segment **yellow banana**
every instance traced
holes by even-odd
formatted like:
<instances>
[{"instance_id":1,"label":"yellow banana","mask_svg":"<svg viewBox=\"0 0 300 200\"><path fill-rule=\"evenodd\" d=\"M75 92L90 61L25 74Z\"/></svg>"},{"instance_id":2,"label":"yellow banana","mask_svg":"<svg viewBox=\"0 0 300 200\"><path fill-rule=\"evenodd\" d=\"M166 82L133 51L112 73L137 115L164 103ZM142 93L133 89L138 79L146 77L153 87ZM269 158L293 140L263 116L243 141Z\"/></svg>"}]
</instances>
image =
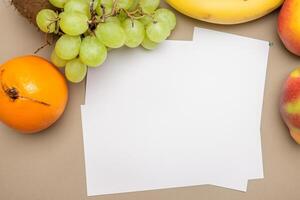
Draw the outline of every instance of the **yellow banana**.
<instances>
[{"instance_id":1,"label":"yellow banana","mask_svg":"<svg viewBox=\"0 0 300 200\"><path fill-rule=\"evenodd\" d=\"M171 6L180 12L184 14L193 18L208 22L220 24L235 24L247 22L261 17L271 12L277 8L282 4L284 0L166 0Z\"/></svg>"}]
</instances>

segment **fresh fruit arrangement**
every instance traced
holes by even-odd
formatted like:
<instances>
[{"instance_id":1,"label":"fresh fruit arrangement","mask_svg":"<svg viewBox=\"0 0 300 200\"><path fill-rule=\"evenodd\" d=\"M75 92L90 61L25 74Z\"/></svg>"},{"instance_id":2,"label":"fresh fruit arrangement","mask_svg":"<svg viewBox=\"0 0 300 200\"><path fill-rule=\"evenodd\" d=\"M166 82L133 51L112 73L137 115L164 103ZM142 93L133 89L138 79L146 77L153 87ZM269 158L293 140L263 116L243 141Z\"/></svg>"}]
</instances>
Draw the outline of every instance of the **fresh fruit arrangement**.
<instances>
[{"instance_id":1,"label":"fresh fruit arrangement","mask_svg":"<svg viewBox=\"0 0 300 200\"><path fill-rule=\"evenodd\" d=\"M22 15L48 35L58 35L59 38L51 55L51 62L58 67L65 67L65 77L72 82L80 82L86 77L87 67L97 67L105 61L108 51L125 46L132 48L141 46L149 50L153 49L168 37L176 25L176 17L169 9L159 8L160 0L11 0L12 3ZM41 58L35 57L21 57L10 61L1 66L1 75L0 79L2 87L0 91L0 120L12 127L23 132L36 132L48 127L60 116L65 107L68 91L63 77ZM214 0L166 0L173 8L186 15L204 21L219 24L239 24L257 19L271 12L283 4L278 20L278 33L285 47L294 54L300 56L300 7L299 0L243 0L239 1L233 0L226 1ZM295 141L300 144L300 103L299 99L300 93L300 69L296 69L289 76L284 85L280 106L281 115ZM54 73L53 78L45 83L41 79L48 73ZM34 86L22 82L24 76L33 80ZM16 113L21 116L19 121L14 121L11 116ZM38 88L35 93L27 89L31 88ZM38 63L46 68L36 69ZM24 70L19 66L24 62ZM40 116L46 117L42 122ZM30 118L25 118L26 112ZM60 98L54 100L54 96ZM22 114L18 109L22 108ZM56 84L60 86L51 87ZM54 88L59 90L54 92Z\"/></svg>"},{"instance_id":2,"label":"fresh fruit arrangement","mask_svg":"<svg viewBox=\"0 0 300 200\"><path fill-rule=\"evenodd\" d=\"M246 22L254 20L259 18L271 12L280 6L284 1L284 0L229 0L224 1L220 0L166 0L173 8L186 15L203 21L219 24L237 24Z\"/></svg>"},{"instance_id":3,"label":"fresh fruit arrangement","mask_svg":"<svg viewBox=\"0 0 300 200\"><path fill-rule=\"evenodd\" d=\"M35 56L24 56L22 57L14 58L1 65L0 70L0 121L22 133L35 133L44 130L54 123L60 117L64 111L68 100L68 90L67 83L64 77L56 67L43 58Z\"/></svg>"},{"instance_id":4,"label":"fresh fruit arrangement","mask_svg":"<svg viewBox=\"0 0 300 200\"><path fill-rule=\"evenodd\" d=\"M36 17L36 23L40 30L48 34L55 34L59 36L51 56L52 63L58 67L65 67L65 75L68 80L75 83L81 82L85 78L87 71L87 67L97 67L104 63L108 50L119 48L125 45L130 48L141 46L149 50L153 49L167 38L176 25L176 17L170 10L163 8L158 8L161 0L48 0L52 5L56 7L56 10L48 9L43 9L39 11Z\"/></svg>"}]
</instances>

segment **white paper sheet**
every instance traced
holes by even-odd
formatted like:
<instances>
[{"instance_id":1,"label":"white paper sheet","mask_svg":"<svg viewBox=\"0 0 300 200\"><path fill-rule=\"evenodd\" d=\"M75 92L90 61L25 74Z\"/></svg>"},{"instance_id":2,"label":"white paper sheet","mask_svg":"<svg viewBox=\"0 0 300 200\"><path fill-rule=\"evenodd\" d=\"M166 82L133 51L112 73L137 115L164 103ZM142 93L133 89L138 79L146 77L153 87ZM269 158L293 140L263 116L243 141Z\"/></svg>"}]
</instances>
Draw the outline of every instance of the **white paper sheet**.
<instances>
[{"instance_id":1,"label":"white paper sheet","mask_svg":"<svg viewBox=\"0 0 300 200\"><path fill-rule=\"evenodd\" d=\"M247 180L240 180L241 178L237 175L239 177L233 177L230 175L231 177L229 178L218 177L216 180L209 182L205 184L210 184L222 187L225 187L242 191L246 191L247 187ZM93 92L96 91L101 91L97 89L98 85L99 84L87 84L92 85L96 86L96 87L91 86L87 88L91 88L91 92L87 91L87 96L86 101L88 105L91 104L97 104L97 96L98 96L97 92ZM178 44L178 45L184 45L185 48L188 46L186 45L191 45L192 43L193 42L183 41L171 41L170 45ZM171 49L174 50L180 49L184 50L180 52L182 53L180 54L186 54L186 49L184 49L183 49L179 46L177 49L172 47ZM124 54L126 58L128 49L124 49L125 52L119 52L120 54ZM137 56L139 56L132 53L130 53L130 55ZM169 51L168 56L172 57L172 56ZM134 61L133 65L134 64L139 64ZM149 55L151 59L153 55ZM93 95L90 98L89 95ZM142 51L143 55L145 52ZM171 47L167 45L169 48ZM126 62L128 63L127 59ZM134 56L133 59L135 59Z\"/></svg>"},{"instance_id":2,"label":"white paper sheet","mask_svg":"<svg viewBox=\"0 0 300 200\"><path fill-rule=\"evenodd\" d=\"M269 43L266 41L262 41L251 38L248 38L243 36L239 36L227 33L223 33L216 31L201 28L195 27L194 29L193 40L194 44L198 45L202 45L206 50L207 51L211 50L214 51L214 50L210 48L210 44L211 40L214 40L223 44L224 40L232 42L228 38L232 38L233 37L241 39L236 41L239 43L231 43L228 45L235 45L236 48L238 48L236 51L239 52L239 50L237 50L243 47L242 46L240 42L241 41L250 40L254 40L259 45L263 45L266 49L266 43ZM257 151L257 156L251 158L254 159L252 162L258 164L256 165L259 169L258 171L262 172L260 173L253 174L249 176L249 180L252 179L256 179L263 178L263 170L262 157L261 150L260 145L261 147L261 142L257 142L257 149L260 151ZM264 81L265 83L265 78L264 76L258 76L259 85L262 85ZM261 105L255 108L260 112L262 107L262 103L263 101L261 99ZM263 92L261 91L260 90L261 94L260 99L264 98L263 97ZM257 126L260 127L260 121L257 120ZM267 55L265 58L265 65L267 65ZM259 54L259 58L261 56L265 56L265 54ZM251 48L243 48L245 49L251 50ZM260 69L264 70L264 66ZM264 75L263 70L261 74L262 75ZM259 59L263 60L263 57ZM223 37L228 37L226 39ZM210 40L207 38L211 38ZM243 184L238 184L241 185Z\"/></svg>"},{"instance_id":3,"label":"white paper sheet","mask_svg":"<svg viewBox=\"0 0 300 200\"><path fill-rule=\"evenodd\" d=\"M243 180L231 181L233 182L232 186L227 180L226 182L222 184L218 184L214 183L211 185L213 185L235 189L242 191L246 191L247 190L248 180L247 178L247 180ZM210 31L210 30L200 28L196 27L194 28L193 37L193 43L197 45L201 45L201 39L204 38L205 40L205 37L202 37L203 32ZM251 177L248 178L251 179Z\"/></svg>"},{"instance_id":4,"label":"white paper sheet","mask_svg":"<svg viewBox=\"0 0 300 200\"><path fill-rule=\"evenodd\" d=\"M216 174L213 181L210 176L208 181L206 181L202 178L198 180L193 184L189 183L184 183L184 179L182 180L176 179L178 180L171 179L165 175L161 178L167 179L171 182L175 182L172 185L159 183L156 181L146 180L142 176L137 177L141 182L132 182L131 175L136 172L134 169L130 170L122 165L126 165L127 162L132 164L131 160L126 158L120 159L120 157L124 152L118 152L119 156L112 159L120 160L118 165L113 161L115 163L113 164L109 161L111 165L107 165L102 162L107 162L107 158L98 158L95 152L100 151L104 151L103 154L108 151L111 151L105 146L102 148L96 144L92 145L89 139L92 136L87 136L92 133L97 134L94 129L90 121L94 119L92 119L87 116L93 115L94 111L87 111L83 105L82 108L82 114L85 143L89 143L89 147L85 147L85 154L87 186L88 196L119 193L137 191L160 189L179 187L199 185L213 185L241 191L247 191L247 181L243 180L239 177L235 177L235 173L229 177L230 176L223 177ZM132 173L125 172L120 177L120 172L111 176L111 172L112 168L117 171L122 169L131 171ZM98 165L94 165L96 164L90 160L98 160ZM116 184L116 180L123 182L120 185ZM99 124L98 120L93 124ZM162 159L160 155L160 157L156 159ZM104 174L109 174L105 177ZM129 155L126 153L125 157ZM150 168L145 170L151 170ZM125 183L124 180L128 180ZM116 164L118 166L113 166ZM157 181L162 182L160 180Z\"/></svg>"},{"instance_id":5,"label":"white paper sheet","mask_svg":"<svg viewBox=\"0 0 300 200\"><path fill-rule=\"evenodd\" d=\"M269 42L227 33L226 33L195 27L193 39L195 45L200 45L202 50L196 52L195 57L202 60L207 60L207 62L213 62L212 65L217 66L226 66L231 65L232 68L241 78L235 77L235 82L241 82L252 79L245 88L251 88L251 90L239 90L239 96L243 99L247 98L256 99L256 101L252 101L252 105L244 112L248 119L257 123L253 123L253 134L256 130L260 130L261 118L260 118L262 110L264 89L265 77L268 58ZM256 163L257 170L250 174L249 179L258 179L263 178L263 166L261 148L261 135L257 133L257 137L247 141L252 142L256 155L251 157L250 158L252 163ZM249 57L246 62L249 67L241 67L239 63L234 61L237 57L241 60L248 55ZM212 54L217 54L220 59L212 60L211 58L209 61L207 56ZM219 74L226 74L227 72L226 68L220 67ZM222 44L217 49L211 46L211 42ZM228 49L236 54L225 54ZM243 78L247 75L247 79Z\"/></svg>"},{"instance_id":6,"label":"white paper sheet","mask_svg":"<svg viewBox=\"0 0 300 200\"><path fill-rule=\"evenodd\" d=\"M140 49L130 50L119 50L111 52L108 60L102 68L89 71L87 86L86 105L82 110L88 195L95 195L195 185L212 184L246 190L248 178L262 178L263 174L261 158L259 124L268 49L264 42L245 38L243 49L236 55L236 49L227 43L240 46L238 37L219 34L202 38L211 46L209 51L205 45L190 45L188 41L183 45L176 41L167 41L156 50L152 52L146 52ZM218 48L222 46L228 48Z\"/></svg>"}]
</instances>

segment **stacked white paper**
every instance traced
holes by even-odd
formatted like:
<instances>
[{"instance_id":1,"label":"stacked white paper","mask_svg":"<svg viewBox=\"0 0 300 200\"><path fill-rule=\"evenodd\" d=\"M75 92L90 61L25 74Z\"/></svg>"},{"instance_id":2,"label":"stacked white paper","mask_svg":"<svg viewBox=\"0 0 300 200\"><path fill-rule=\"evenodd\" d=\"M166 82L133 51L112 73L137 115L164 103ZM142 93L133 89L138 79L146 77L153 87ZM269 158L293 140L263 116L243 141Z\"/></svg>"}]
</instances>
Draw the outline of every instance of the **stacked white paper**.
<instances>
[{"instance_id":1,"label":"stacked white paper","mask_svg":"<svg viewBox=\"0 0 300 200\"><path fill-rule=\"evenodd\" d=\"M269 46L268 42L210 30L195 28L194 41L167 41L163 43L154 51L146 51L141 48L131 49L127 48L111 51L106 62L101 68L89 70L86 89L86 105L82 106L82 117L87 185L88 196L107 194L209 184L238 190L246 192L248 179L263 179L263 170L260 131L260 124L264 86Z\"/></svg>"}]
</instances>

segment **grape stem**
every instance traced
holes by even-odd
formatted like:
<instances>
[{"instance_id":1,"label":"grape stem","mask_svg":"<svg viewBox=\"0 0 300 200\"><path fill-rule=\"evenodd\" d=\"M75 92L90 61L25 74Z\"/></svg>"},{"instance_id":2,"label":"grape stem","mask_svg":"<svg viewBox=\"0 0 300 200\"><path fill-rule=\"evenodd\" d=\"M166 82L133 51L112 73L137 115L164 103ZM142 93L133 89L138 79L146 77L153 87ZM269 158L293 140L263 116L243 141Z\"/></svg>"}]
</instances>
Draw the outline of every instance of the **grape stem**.
<instances>
[{"instance_id":1,"label":"grape stem","mask_svg":"<svg viewBox=\"0 0 300 200\"><path fill-rule=\"evenodd\" d=\"M49 33L46 33L45 36L45 40L46 40L45 44L44 44L35 51L34 54L36 54L41 50L46 47L51 45L52 43L52 41L49 41ZM52 39L53 41L53 37L51 37Z\"/></svg>"},{"instance_id":2,"label":"grape stem","mask_svg":"<svg viewBox=\"0 0 300 200\"><path fill-rule=\"evenodd\" d=\"M115 0L114 2L112 12L111 10L111 15L114 16L117 12L116 13L117 8L117 4L119 0Z\"/></svg>"},{"instance_id":3,"label":"grape stem","mask_svg":"<svg viewBox=\"0 0 300 200\"><path fill-rule=\"evenodd\" d=\"M92 0L90 3L90 10L91 16L93 16L94 18L95 14L94 6L95 4L95 0Z\"/></svg>"},{"instance_id":4,"label":"grape stem","mask_svg":"<svg viewBox=\"0 0 300 200\"><path fill-rule=\"evenodd\" d=\"M105 7L101 4L102 14L101 19L104 23L105 10Z\"/></svg>"},{"instance_id":5,"label":"grape stem","mask_svg":"<svg viewBox=\"0 0 300 200\"><path fill-rule=\"evenodd\" d=\"M93 0L91 3L90 7L91 13L92 16L90 22L89 20L90 32L94 32L93 31L97 25L101 23L105 23L106 19L110 17L117 16L122 11L124 11L127 16L133 21L135 19L140 19L144 17L145 16L150 16L153 20L153 15L149 14L143 12L141 8L139 7L135 10L130 12L123 8L118 9L117 6L119 0L114 0L112 9L110 13L106 14L105 11L105 6L101 4L102 13L103 13L100 19L96 17L97 15L94 10L93 7L94 1L96 0Z\"/></svg>"},{"instance_id":6,"label":"grape stem","mask_svg":"<svg viewBox=\"0 0 300 200\"><path fill-rule=\"evenodd\" d=\"M113 6L112 10L109 14L105 14L105 8L102 4L101 6L103 10L103 18L105 22L105 18L106 20L107 18L112 16L116 16L117 12L118 14L117 8L117 4L119 0L115 0L113 4Z\"/></svg>"},{"instance_id":7,"label":"grape stem","mask_svg":"<svg viewBox=\"0 0 300 200\"><path fill-rule=\"evenodd\" d=\"M121 8L123 9L119 9L125 12L127 16L131 19L132 22L134 18L135 19L140 19L141 17L145 17L143 16L134 16L133 14L137 12L129 12L125 9Z\"/></svg>"},{"instance_id":8,"label":"grape stem","mask_svg":"<svg viewBox=\"0 0 300 200\"><path fill-rule=\"evenodd\" d=\"M61 19L58 17L49 24L48 25L47 27L48 31L45 35L45 40L46 40L45 44L44 44L35 51L34 54L36 54L41 50L47 46L49 45L49 46L53 43L49 41L50 27L54 22L55 24L55 29L54 33L58 35L61 35L61 32L59 30L58 21ZM54 38L52 37L51 37L52 39Z\"/></svg>"}]
</instances>

